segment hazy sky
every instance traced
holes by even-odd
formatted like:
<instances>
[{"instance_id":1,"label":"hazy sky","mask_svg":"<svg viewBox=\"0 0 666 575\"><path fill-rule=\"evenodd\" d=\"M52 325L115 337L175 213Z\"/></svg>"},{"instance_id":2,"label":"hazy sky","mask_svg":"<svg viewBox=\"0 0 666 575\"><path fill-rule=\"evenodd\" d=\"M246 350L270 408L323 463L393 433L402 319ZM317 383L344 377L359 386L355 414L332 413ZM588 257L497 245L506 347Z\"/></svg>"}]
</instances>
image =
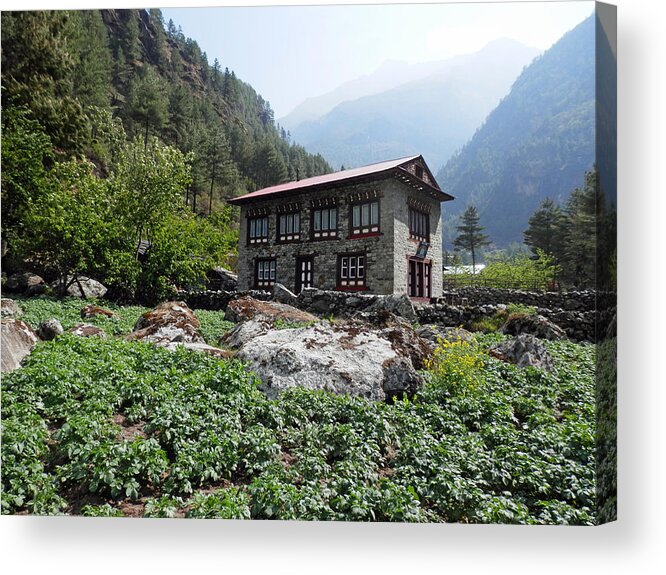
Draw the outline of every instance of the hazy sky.
<instances>
[{"instance_id":1,"label":"hazy sky","mask_svg":"<svg viewBox=\"0 0 666 575\"><path fill-rule=\"evenodd\" d=\"M322 94L351 79L372 72L388 59L416 62L442 59L458 54L476 51L494 38L509 37L541 49L547 49L565 33L593 12L593 1L572 2L516 2L504 3L282 6L199 8L161 8L166 22L171 19L206 52L210 63L217 57L223 68L227 66L271 103L277 119L284 116L306 98Z\"/></svg>"}]
</instances>

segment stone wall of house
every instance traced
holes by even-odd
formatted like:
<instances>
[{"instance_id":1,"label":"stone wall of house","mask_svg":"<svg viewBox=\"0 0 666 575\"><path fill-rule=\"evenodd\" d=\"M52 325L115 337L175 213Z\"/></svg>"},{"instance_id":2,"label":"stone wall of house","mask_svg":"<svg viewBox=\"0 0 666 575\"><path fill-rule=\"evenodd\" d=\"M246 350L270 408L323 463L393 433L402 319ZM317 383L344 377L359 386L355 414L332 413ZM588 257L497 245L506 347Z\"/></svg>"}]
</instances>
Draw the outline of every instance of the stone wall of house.
<instances>
[{"instance_id":1,"label":"stone wall of house","mask_svg":"<svg viewBox=\"0 0 666 575\"><path fill-rule=\"evenodd\" d=\"M407 201L408 195L419 196L414 190L392 178L320 191L308 191L302 194L268 200L241 207L240 237L238 274L240 291L254 288L255 262L257 258L276 258L276 281L292 290L296 289L296 257L301 256L314 256L314 288L333 291L337 286L337 261L340 254L365 254L366 287L369 292L375 294L407 293L407 255L415 253L419 243L409 239ZM376 195L379 199L380 235L349 239L351 213L350 202L360 198L371 200ZM331 239L311 240L311 216L317 202L332 198L337 201L338 237ZM438 296L441 290L441 230L439 201L420 198L431 206L430 222L432 247L427 256L432 260L433 278L433 295ZM286 203L299 204L301 240L289 243L275 242L279 206ZM247 245L248 210L267 210L269 214L269 242L265 244Z\"/></svg>"},{"instance_id":2,"label":"stone wall of house","mask_svg":"<svg viewBox=\"0 0 666 575\"><path fill-rule=\"evenodd\" d=\"M414 256L419 246L419 240L410 239L409 230L409 201L414 200L425 205L429 213L430 239L430 247L427 254L426 260L431 262L431 297L440 297L442 290L442 231L440 202L418 193L414 190L402 188L393 192L390 197L392 202L392 210L394 218L394 251L393 256L395 273L394 294L408 294L408 267L409 257Z\"/></svg>"}]
</instances>

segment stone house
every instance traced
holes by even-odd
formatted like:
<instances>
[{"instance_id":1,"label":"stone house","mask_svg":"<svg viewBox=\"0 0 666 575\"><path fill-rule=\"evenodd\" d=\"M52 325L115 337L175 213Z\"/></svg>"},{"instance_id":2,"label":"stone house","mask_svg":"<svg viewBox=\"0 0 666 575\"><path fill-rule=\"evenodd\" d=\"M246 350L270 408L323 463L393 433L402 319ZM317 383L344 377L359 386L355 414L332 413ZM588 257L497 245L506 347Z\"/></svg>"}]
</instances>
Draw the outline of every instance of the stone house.
<instances>
[{"instance_id":1,"label":"stone house","mask_svg":"<svg viewBox=\"0 0 666 575\"><path fill-rule=\"evenodd\" d=\"M440 297L442 289L442 246L440 204L454 198L441 190L422 157L417 155L273 186L233 199L229 203L240 207L240 239L238 263L238 289L270 289L276 281L299 293L306 286L329 290L360 291L375 294L405 294L417 299Z\"/></svg>"}]
</instances>

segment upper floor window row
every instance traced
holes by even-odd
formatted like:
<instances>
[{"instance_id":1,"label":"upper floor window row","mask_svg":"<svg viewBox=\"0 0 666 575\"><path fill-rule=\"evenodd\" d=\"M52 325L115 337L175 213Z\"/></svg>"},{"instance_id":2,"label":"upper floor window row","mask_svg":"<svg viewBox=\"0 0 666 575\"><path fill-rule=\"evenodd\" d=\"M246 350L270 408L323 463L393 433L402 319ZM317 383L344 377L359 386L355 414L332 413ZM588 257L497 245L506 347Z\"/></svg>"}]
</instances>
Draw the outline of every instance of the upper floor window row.
<instances>
[{"instance_id":1,"label":"upper floor window row","mask_svg":"<svg viewBox=\"0 0 666 575\"><path fill-rule=\"evenodd\" d=\"M380 234L380 208L379 199L375 200L352 204L349 209L350 237ZM310 235L312 239L333 239L339 236L339 212L336 206L314 207L311 212L311 224ZM279 213L276 218L276 236L278 242L299 241L302 237L300 212ZM269 234L269 217L265 215L248 218L248 244L262 244L268 242ZM410 235L412 228L412 223L410 218Z\"/></svg>"}]
</instances>

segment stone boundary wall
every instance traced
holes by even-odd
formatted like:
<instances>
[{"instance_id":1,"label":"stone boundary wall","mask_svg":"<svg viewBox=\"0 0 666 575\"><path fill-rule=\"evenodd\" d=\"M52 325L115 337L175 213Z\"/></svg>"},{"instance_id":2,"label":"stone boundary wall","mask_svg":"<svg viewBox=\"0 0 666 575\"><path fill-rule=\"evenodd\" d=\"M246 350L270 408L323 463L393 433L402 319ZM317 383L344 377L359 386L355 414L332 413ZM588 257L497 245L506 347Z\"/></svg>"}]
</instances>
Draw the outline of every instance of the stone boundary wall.
<instances>
[{"instance_id":1,"label":"stone boundary wall","mask_svg":"<svg viewBox=\"0 0 666 575\"><path fill-rule=\"evenodd\" d=\"M603 337L615 314L615 307L608 306L604 312L595 310L596 292L540 293L490 289L465 289L448 292L435 303L415 304L414 309L418 323L435 324L446 327L469 327L471 323L492 316L510 303L534 306L537 312L563 329L572 340L593 342L598 334ZM408 301L406 296L385 296L323 290L308 288L289 300L281 299L282 302L319 316L349 317L355 313L365 311L377 304L380 299L393 298ZM206 291L185 293L181 296L192 309L225 310L230 301L246 296L265 301L274 299L270 292L249 290L240 292ZM392 305L391 310L405 317L411 316ZM467 305L461 305L463 297L467 298Z\"/></svg>"},{"instance_id":2,"label":"stone boundary wall","mask_svg":"<svg viewBox=\"0 0 666 575\"><path fill-rule=\"evenodd\" d=\"M473 287L467 287L443 292L442 300L452 305L467 305L472 306L481 305L518 304L550 309L559 309L573 311L595 311L597 304L597 292L592 290L561 292L532 292L519 290Z\"/></svg>"}]
</instances>

